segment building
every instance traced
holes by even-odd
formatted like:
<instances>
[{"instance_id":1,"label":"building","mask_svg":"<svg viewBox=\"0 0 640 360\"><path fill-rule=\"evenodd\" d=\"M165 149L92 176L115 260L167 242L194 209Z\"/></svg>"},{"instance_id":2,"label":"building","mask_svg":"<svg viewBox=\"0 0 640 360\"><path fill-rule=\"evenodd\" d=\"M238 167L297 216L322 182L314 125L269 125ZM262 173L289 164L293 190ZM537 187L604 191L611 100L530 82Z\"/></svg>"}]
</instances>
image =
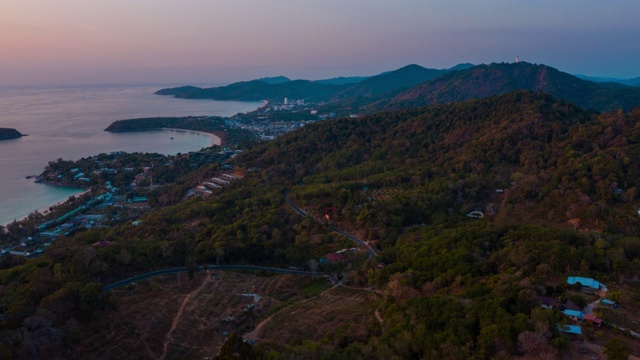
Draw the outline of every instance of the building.
<instances>
[{"instance_id":1,"label":"building","mask_svg":"<svg viewBox=\"0 0 640 360\"><path fill-rule=\"evenodd\" d=\"M578 335L582 335L581 329L580 326L572 325L562 325L558 324L557 326L559 331L570 334Z\"/></svg>"},{"instance_id":2,"label":"building","mask_svg":"<svg viewBox=\"0 0 640 360\"><path fill-rule=\"evenodd\" d=\"M575 310L568 310L568 309L563 311L564 315L565 315L569 317L574 321L581 320L583 319L584 315L581 311Z\"/></svg>"},{"instance_id":3,"label":"building","mask_svg":"<svg viewBox=\"0 0 640 360\"><path fill-rule=\"evenodd\" d=\"M602 319L598 318L596 315L592 314L586 314L583 316L583 320L590 322L596 325L596 326L600 326L602 323Z\"/></svg>"},{"instance_id":4,"label":"building","mask_svg":"<svg viewBox=\"0 0 640 360\"><path fill-rule=\"evenodd\" d=\"M541 296L539 298L541 305L542 308L550 310L559 305L557 301L554 299L549 297Z\"/></svg>"},{"instance_id":5,"label":"building","mask_svg":"<svg viewBox=\"0 0 640 360\"><path fill-rule=\"evenodd\" d=\"M614 309L617 309L619 306L615 301L607 299L602 299L600 302L603 304L608 306Z\"/></svg>"},{"instance_id":6,"label":"building","mask_svg":"<svg viewBox=\"0 0 640 360\"><path fill-rule=\"evenodd\" d=\"M605 285L600 283L596 280L591 278L577 277L568 277L567 282L568 284L572 285L579 284L583 287L595 290L606 290L606 286Z\"/></svg>"}]
</instances>

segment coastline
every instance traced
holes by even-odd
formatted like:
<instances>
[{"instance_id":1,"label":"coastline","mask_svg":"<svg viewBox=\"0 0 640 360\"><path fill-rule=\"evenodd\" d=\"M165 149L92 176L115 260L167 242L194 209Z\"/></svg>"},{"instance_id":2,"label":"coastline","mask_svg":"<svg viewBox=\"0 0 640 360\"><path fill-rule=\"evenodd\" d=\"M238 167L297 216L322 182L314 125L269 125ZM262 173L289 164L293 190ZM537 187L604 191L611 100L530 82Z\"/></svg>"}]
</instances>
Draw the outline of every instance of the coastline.
<instances>
[{"instance_id":1,"label":"coastline","mask_svg":"<svg viewBox=\"0 0 640 360\"><path fill-rule=\"evenodd\" d=\"M200 131L184 129L174 128L159 128L162 130L169 130L181 132L187 132L199 134L207 136L210 140L211 141L208 147L210 147L214 145L221 145L222 143L222 138L216 134ZM153 131L153 128L148 130ZM142 130L145 131L147 130Z\"/></svg>"},{"instance_id":2,"label":"coastline","mask_svg":"<svg viewBox=\"0 0 640 360\"><path fill-rule=\"evenodd\" d=\"M16 222L20 222L28 218L31 214L36 213L38 213L44 216L48 215L49 211L49 208L66 203L72 196L75 197L81 196L85 194L90 192L90 189L86 189L86 190L80 193L73 195L71 195L62 200L53 203L42 207L22 217L15 220ZM5 226L11 223L11 222L7 223L3 225ZM55 185L45 184L46 185L54 186Z\"/></svg>"}]
</instances>

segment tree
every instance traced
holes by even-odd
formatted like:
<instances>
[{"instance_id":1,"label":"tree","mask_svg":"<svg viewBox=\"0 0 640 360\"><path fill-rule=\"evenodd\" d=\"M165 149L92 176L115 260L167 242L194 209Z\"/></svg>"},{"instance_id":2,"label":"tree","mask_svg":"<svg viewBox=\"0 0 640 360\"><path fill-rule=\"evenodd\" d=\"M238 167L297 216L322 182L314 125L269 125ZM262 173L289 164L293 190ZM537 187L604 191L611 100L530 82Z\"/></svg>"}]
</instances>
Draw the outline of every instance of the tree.
<instances>
[{"instance_id":1,"label":"tree","mask_svg":"<svg viewBox=\"0 0 640 360\"><path fill-rule=\"evenodd\" d=\"M604 353L609 360L625 360L629 358L630 353L630 349L626 343L622 339L614 338L607 342Z\"/></svg>"},{"instance_id":2,"label":"tree","mask_svg":"<svg viewBox=\"0 0 640 360\"><path fill-rule=\"evenodd\" d=\"M256 356L250 344L246 343L239 335L235 334L231 334L225 342L222 347L219 354L213 360L229 360L234 359L249 360L256 359Z\"/></svg>"}]
</instances>

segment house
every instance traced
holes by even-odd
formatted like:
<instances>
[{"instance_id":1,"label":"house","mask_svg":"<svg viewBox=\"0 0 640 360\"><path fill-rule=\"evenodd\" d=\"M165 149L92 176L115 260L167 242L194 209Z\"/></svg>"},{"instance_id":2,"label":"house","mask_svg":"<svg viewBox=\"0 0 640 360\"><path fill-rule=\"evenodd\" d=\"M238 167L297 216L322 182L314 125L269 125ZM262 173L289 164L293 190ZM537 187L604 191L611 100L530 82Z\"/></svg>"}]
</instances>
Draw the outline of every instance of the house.
<instances>
[{"instance_id":1,"label":"house","mask_svg":"<svg viewBox=\"0 0 640 360\"><path fill-rule=\"evenodd\" d=\"M595 290L606 289L605 285L600 283L596 280L591 278L577 277L568 277L567 282L568 284L572 285L579 284L583 287L584 287Z\"/></svg>"},{"instance_id":2,"label":"house","mask_svg":"<svg viewBox=\"0 0 640 360\"><path fill-rule=\"evenodd\" d=\"M583 319L584 315L581 311L575 310L564 310L563 313L570 318L575 321Z\"/></svg>"},{"instance_id":3,"label":"house","mask_svg":"<svg viewBox=\"0 0 640 360\"><path fill-rule=\"evenodd\" d=\"M600 301L601 303L610 307L614 309L617 309L619 306L615 301L611 300L605 298Z\"/></svg>"},{"instance_id":4,"label":"house","mask_svg":"<svg viewBox=\"0 0 640 360\"><path fill-rule=\"evenodd\" d=\"M339 262L344 260L344 256L343 254L333 253L328 253L330 254L326 254L325 257L326 259L333 263L335 262Z\"/></svg>"},{"instance_id":5,"label":"house","mask_svg":"<svg viewBox=\"0 0 640 360\"><path fill-rule=\"evenodd\" d=\"M578 335L582 335L581 329L580 326L572 325L562 325L558 324L557 326L559 331L570 334Z\"/></svg>"},{"instance_id":6,"label":"house","mask_svg":"<svg viewBox=\"0 0 640 360\"><path fill-rule=\"evenodd\" d=\"M578 311L581 310L575 303L570 300L568 300L561 306L561 310L574 310Z\"/></svg>"},{"instance_id":7,"label":"house","mask_svg":"<svg viewBox=\"0 0 640 360\"><path fill-rule=\"evenodd\" d=\"M583 320L590 322L598 326L600 326L602 323L602 319L598 318L596 315L592 314L586 314L583 316Z\"/></svg>"},{"instance_id":8,"label":"house","mask_svg":"<svg viewBox=\"0 0 640 360\"><path fill-rule=\"evenodd\" d=\"M554 299L549 297L541 296L540 295L539 299L542 308L550 310L559 305L557 301Z\"/></svg>"}]
</instances>

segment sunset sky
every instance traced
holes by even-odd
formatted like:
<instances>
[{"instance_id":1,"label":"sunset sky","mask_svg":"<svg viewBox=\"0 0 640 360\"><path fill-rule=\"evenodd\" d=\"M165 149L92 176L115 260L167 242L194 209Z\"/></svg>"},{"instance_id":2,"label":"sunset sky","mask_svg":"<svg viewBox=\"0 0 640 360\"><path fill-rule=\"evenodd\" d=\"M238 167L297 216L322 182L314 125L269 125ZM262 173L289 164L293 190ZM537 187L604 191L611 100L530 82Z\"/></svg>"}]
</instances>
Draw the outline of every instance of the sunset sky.
<instances>
[{"instance_id":1,"label":"sunset sky","mask_svg":"<svg viewBox=\"0 0 640 360\"><path fill-rule=\"evenodd\" d=\"M570 73L628 78L640 76L640 1L636 0L403 0L397 1L381 0L111 0L0 0L0 86L136 83L171 84L218 84L267 76L284 75L289 77L314 79L354 75L371 75L415 63L426 67L443 68L466 62L476 63L511 62L518 54L522 60L549 65Z\"/></svg>"}]
</instances>

